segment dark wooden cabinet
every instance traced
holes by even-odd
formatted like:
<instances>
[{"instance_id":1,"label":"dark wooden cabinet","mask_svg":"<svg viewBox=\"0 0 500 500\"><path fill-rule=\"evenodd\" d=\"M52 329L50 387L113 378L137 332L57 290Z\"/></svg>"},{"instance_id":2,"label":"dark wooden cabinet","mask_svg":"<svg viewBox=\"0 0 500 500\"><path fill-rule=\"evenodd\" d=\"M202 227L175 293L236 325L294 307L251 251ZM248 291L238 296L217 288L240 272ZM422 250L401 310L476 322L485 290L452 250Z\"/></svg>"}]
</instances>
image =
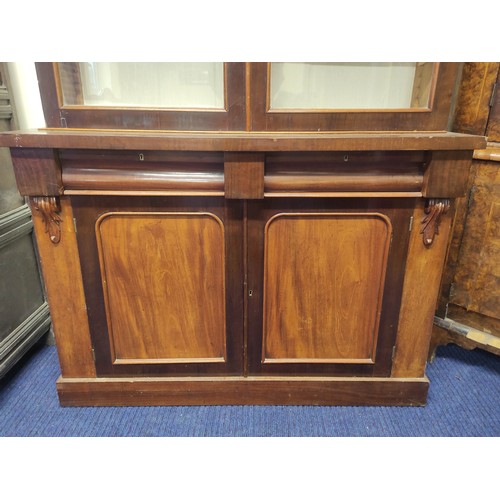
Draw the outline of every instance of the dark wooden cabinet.
<instances>
[{"instance_id":1,"label":"dark wooden cabinet","mask_svg":"<svg viewBox=\"0 0 500 500\"><path fill-rule=\"evenodd\" d=\"M62 405L187 404L425 404L428 387L425 366L443 264L447 249L454 198L463 195L473 149L485 145L484 137L446 132L443 125L447 118L459 65L421 63L410 75L411 110L353 111L321 110L321 117L298 109L275 113L269 103L269 64L231 64L224 71L235 71L225 87L226 118L232 113L231 102L243 104L243 124L197 130L187 111L180 112L189 130L170 122L176 130L112 130L99 118L126 120L148 110L108 110L64 103L55 79L64 70L75 80L69 90L78 88L76 66L39 65L49 124L65 123L68 128L4 134L0 141L11 148L18 184L31 201L57 341L62 374L57 385ZM76 123L101 130L76 130ZM258 113L269 108L271 116L265 119ZM172 116L169 110L156 110L157 115ZM91 121L69 121L80 115Z\"/></svg>"}]
</instances>

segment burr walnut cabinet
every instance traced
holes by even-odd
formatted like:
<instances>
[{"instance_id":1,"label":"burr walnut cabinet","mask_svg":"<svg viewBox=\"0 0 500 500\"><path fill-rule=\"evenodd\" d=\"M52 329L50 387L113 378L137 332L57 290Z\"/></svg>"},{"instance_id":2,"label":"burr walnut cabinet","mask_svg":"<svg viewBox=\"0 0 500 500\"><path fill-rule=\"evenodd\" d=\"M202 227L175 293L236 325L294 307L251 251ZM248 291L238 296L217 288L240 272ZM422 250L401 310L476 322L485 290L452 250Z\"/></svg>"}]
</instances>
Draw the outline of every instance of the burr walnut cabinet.
<instances>
[{"instance_id":1,"label":"burr walnut cabinet","mask_svg":"<svg viewBox=\"0 0 500 500\"><path fill-rule=\"evenodd\" d=\"M249 63L132 66L107 63L42 63L37 65L47 129L2 134L1 144L10 147L20 193L30 200L61 367L57 386L61 405L244 404L364 404L419 405L425 402L429 383L424 370L455 198L463 196L473 150L485 146L484 137L448 132L447 126L460 73L460 64L304 65ZM367 89L355 85L368 80L374 99L363 100ZM151 75L132 88L130 80L144 73ZM167 97L161 92L170 85L174 90Z\"/></svg>"}]
</instances>

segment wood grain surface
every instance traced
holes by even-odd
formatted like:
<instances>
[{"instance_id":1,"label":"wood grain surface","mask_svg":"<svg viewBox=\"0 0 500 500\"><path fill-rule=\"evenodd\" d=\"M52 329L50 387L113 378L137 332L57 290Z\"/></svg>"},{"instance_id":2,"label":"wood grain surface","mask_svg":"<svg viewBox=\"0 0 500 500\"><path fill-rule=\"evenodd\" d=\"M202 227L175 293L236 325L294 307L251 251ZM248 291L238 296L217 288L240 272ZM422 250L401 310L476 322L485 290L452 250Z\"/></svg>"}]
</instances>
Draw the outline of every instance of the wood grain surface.
<instances>
[{"instance_id":1,"label":"wood grain surface","mask_svg":"<svg viewBox=\"0 0 500 500\"><path fill-rule=\"evenodd\" d=\"M455 109L455 113L452 130L457 132L484 135L486 131L490 109L490 101L492 88L496 80L500 65L498 62L468 62L463 65L462 79L457 97Z\"/></svg>"},{"instance_id":2,"label":"wood grain surface","mask_svg":"<svg viewBox=\"0 0 500 500\"><path fill-rule=\"evenodd\" d=\"M452 342L469 349L479 347L497 353L489 341L500 335L499 302L498 286L500 271L497 264L499 260L499 242L497 205L498 199L498 178L496 165L500 158L500 147L496 140L500 139L499 73L500 63L465 63L462 81L458 97L453 131L488 134L487 148L475 150L467 184L467 197L457 199L451 241L442 280L439 307L436 314L440 319L448 319L466 326L462 330L454 332L452 324L438 322L443 328L434 327L429 357L433 357L437 346ZM470 327L476 331L472 334L465 334ZM484 332L484 337L476 334L478 330ZM445 330L445 325L451 329Z\"/></svg>"},{"instance_id":3,"label":"wood grain surface","mask_svg":"<svg viewBox=\"0 0 500 500\"><path fill-rule=\"evenodd\" d=\"M96 406L203 405L244 405L379 405L420 406L425 404L429 383L427 377L402 379L355 377L350 378L340 377L331 378L317 377L311 378L293 377L226 377L168 378L124 378L120 379L104 378L93 379L77 378L59 378L57 384L59 399L62 406Z\"/></svg>"},{"instance_id":4,"label":"wood grain surface","mask_svg":"<svg viewBox=\"0 0 500 500\"><path fill-rule=\"evenodd\" d=\"M226 198L235 199L259 199L264 197L264 170L265 156L261 153L226 153L224 160L224 172L225 194Z\"/></svg>"},{"instance_id":5,"label":"wood grain surface","mask_svg":"<svg viewBox=\"0 0 500 500\"><path fill-rule=\"evenodd\" d=\"M61 236L60 242L56 244L52 243L47 234L43 217L37 212L33 211L33 219L38 247L49 304L53 329L56 341L61 369L63 376L74 377L90 377L95 376L95 369L87 313L87 309L82 282L82 276L73 218L72 208L68 198L60 198Z\"/></svg>"},{"instance_id":6,"label":"wood grain surface","mask_svg":"<svg viewBox=\"0 0 500 500\"><path fill-rule=\"evenodd\" d=\"M221 221L214 215L202 213L111 213L103 214L96 224L97 237L113 360L117 363L218 362L225 361L224 229Z\"/></svg>"},{"instance_id":7,"label":"wood grain surface","mask_svg":"<svg viewBox=\"0 0 500 500\"><path fill-rule=\"evenodd\" d=\"M462 134L441 131L427 132L298 132L294 133L288 132L184 132L160 131L156 132L135 130L124 131L116 130L80 130L48 129L46 130L14 131L0 134L0 146L16 147L89 149L160 151L199 151L203 152L238 151L260 152L291 151L411 151L464 149L471 150L484 148L487 140L482 136Z\"/></svg>"},{"instance_id":8,"label":"wood grain surface","mask_svg":"<svg viewBox=\"0 0 500 500\"><path fill-rule=\"evenodd\" d=\"M428 165L425 169L422 192L423 196L431 198L455 198L465 196L467 189L467 182L473 155L473 151L434 151Z\"/></svg>"},{"instance_id":9,"label":"wood grain surface","mask_svg":"<svg viewBox=\"0 0 500 500\"><path fill-rule=\"evenodd\" d=\"M54 150L50 149L28 148L11 148L11 154L18 190L22 196L60 196L63 192L63 186L61 176L61 168Z\"/></svg>"},{"instance_id":10,"label":"wood grain surface","mask_svg":"<svg viewBox=\"0 0 500 500\"><path fill-rule=\"evenodd\" d=\"M193 192L200 191L207 193L211 192L220 192L224 190L224 176L221 165L219 170L208 167L204 168L191 165L166 168L163 164L131 165L103 165L90 162L82 163L75 167L65 167L62 174L65 190L86 190L103 191L107 190L142 191L148 191L152 192L159 191L189 191Z\"/></svg>"},{"instance_id":11,"label":"wood grain surface","mask_svg":"<svg viewBox=\"0 0 500 500\"><path fill-rule=\"evenodd\" d=\"M486 134L488 137L488 141L495 142L500 142L500 70L498 71L496 85L494 93L491 94L491 109L488 120L488 124Z\"/></svg>"},{"instance_id":12,"label":"wood grain surface","mask_svg":"<svg viewBox=\"0 0 500 500\"><path fill-rule=\"evenodd\" d=\"M327 192L357 192L362 191L371 192L420 192L422 187L423 179L422 169L417 166L409 166L405 165L399 168L388 168L384 171L373 166L340 166L336 168L327 167L311 169L310 165L298 166L278 170L271 167L267 168L264 182L265 194L285 192L299 193L304 192L314 192L318 193Z\"/></svg>"},{"instance_id":13,"label":"wood grain surface","mask_svg":"<svg viewBox=\"0 0 500 500\"><path fill-rule=\"evenodd\" d=\"M497 162L476 161L474 187L469 201L467 218L462 239L450 301L466 309L494 318L500 319L500 171Z\"/></svg>"},{"instance_id":14,"label":"wood grain surface","mask_svg":"<svg viewBox=\"0 0 500 500\"><path fill-rule=\"evenodd\" d=\"M312 198L308 199L287 198L248 202L248 336L249 374L273 374L359 376L389 376L392 364L392 350L395 340L409 233L409 224L415 200L405 198L378 200ZM353 269L358 255L365 267L364 244L361 234L355 230L357 220L372 219L374 212L390 220L393 238L388 254L385 278L379 277L384 282L380 317L376 320L379 331L373 358L349 358L355 350L357 357L373 337L375 331L369 331L370 314L377 316L378 296L367 283L376 277L377 270ZM287 217L278 218L269 225L269 235L265 225L279 214L297 214L297 227L287 228L288 236L279 230L273 235L273 224L284 223ZM283 318L272 318L271 345L278 356L292 355L296 358L281 357L274 360L262 350L270 343L264 337L266 314L270 320L273 313ZM386 242L369 242L374 234L390 239L382 228L386 223L382 219L379 224L369 225L367 246L375 245L374 256L378 254ZM354 230L340 215L342 234L336 234L334 238L327 237L336 222L335 215L352 213ZM348 302L359 290L358 298L366 292L365 298L375 299L369 304L355 305ZM337 341L343 350L351 348L351 352L335 353ZM344 250L341 242L345 243L345 251L338 265L335 261ZM270 293L274 294L279 304L269 302ZM365 316L366 325L356 319L358 315ZM269 243L264 240L270 235L274 240L268 250ZM289 235L297 232L297 241L291 241ZM346 242L351 236L356 240L353 245ZM333 306L337 310L336 318L330 313ZM341 283L341 277L345 267L346 279ZM325 225L315 223L325 217ZM349 328L354 338L347 339ZM290 215L290 222L294 223L294 216ZM300 319L305 319L306 330ZM345 288L338 294L341 284ZM311 324L313 316L317 325ZM334 221L329 228L328 220ZM375 290L380 282L373 285ZM339 339L334 338L338 332Z\"/></svg>"},{"instance_id":15,"label":"wood grain surface","mask_svg":"<svg viewBox=\"0 0 500 500\"><path fill-rule=\"evenodd\" d=\"M418 205L414 213L414 226L410 236L408 255L407 259L397 337L395 348L392 373L392 377L418 377L424 375L432 328L442 271L447 251L451 224L451 217L449 213L443 216L439 228L439 232L430 248L424 245L420 231L421 222L425 217L423 200Z\"/></svg>"},{"instance_id":16,"label":"wood grain surface","mask_svg":"<svg viewBox=\"0 0 500 500\"><path fill-rule=\"evenodd\" d=\"M391 235L391 224L387 218L379 214L328 214L314 213L294 214L278 214L267 223L265 232L264 299L264 333L263 362L302 362L373 363L374 359L388 251Z\"/></svg>"}]
</instances>

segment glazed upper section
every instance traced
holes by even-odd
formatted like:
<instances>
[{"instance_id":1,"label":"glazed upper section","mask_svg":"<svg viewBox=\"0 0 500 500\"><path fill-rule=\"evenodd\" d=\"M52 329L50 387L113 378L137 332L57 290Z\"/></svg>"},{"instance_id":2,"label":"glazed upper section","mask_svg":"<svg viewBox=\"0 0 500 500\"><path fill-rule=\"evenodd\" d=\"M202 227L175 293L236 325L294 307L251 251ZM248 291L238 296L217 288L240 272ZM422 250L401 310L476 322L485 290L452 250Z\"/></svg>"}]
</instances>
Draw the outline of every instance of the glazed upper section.
<instances>
[{"instance_id":1,"label":"glazed upper section","mask_svg":"<svg viewBox=\"0 0 500 500\"><path fill-rule=\"evenodd\" d=\"M453 94L461 67L458 63L240 63L142 63L68 63L37 63L37 71L46 121L49 128L187 131L309 131L443 131L447 129Z\"/></svg>"}]
</instances>

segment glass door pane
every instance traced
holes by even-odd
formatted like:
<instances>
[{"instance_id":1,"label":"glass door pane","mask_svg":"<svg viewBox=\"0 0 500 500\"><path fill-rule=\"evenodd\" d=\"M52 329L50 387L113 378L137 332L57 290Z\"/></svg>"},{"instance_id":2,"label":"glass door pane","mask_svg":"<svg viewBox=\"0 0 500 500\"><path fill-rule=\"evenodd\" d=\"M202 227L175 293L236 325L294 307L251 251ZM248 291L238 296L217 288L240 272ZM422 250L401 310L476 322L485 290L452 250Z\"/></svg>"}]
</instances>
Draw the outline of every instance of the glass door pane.
<instances>
[{"instance_id":1,"label":"glass door pane","mask_svg":"<svg viewBox=\"0 0 500 500\"><path fill-rule=\"evenodd\" d=\"M59 63L58 68L64 105L130 108L192 109L221 110L225 109L224 94L224 63L197 62L183 63L164 63L94 62L82 62L80 63Z\"/></svg>"},{"instance_id":2,"label":"glass door pane","mask_svg":"<svg viewBox=\"0 0 500 500\"><path fill-rule=\"evenodd\" d=\"M435 63L287 63L270 63L270 87L269 106L270 110L371 110L428 108L430 99Z\"/></svg>"}]
</instances>

